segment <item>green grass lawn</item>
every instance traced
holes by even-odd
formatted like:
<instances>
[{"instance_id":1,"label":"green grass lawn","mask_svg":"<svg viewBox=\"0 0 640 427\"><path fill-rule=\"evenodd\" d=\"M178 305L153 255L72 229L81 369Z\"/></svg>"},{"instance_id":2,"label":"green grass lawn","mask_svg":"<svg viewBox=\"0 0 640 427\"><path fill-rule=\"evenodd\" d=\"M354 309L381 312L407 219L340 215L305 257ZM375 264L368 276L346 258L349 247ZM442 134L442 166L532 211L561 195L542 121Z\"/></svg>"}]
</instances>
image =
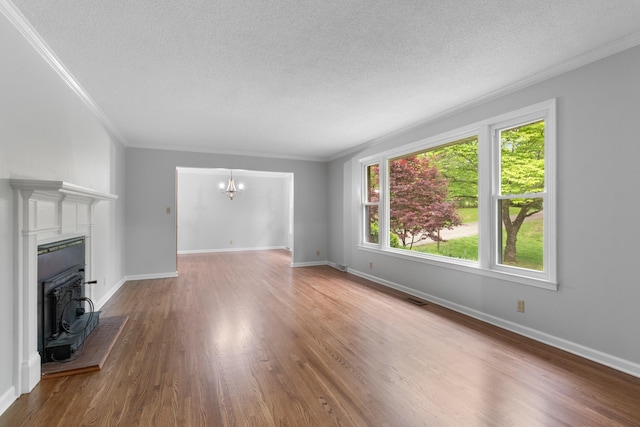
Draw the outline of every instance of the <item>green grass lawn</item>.
<instances>
[{"instance_id":1,"label":"green grass lawn","mask_svg":"<svg viewBox=\"0 0 640 427\"><path fill-rule=\"evenodd\" d=\"M455 210L461 217L463 223L469 223L478 221L478 208L459 208ZM516 215L520 209L516 207L511 207L510 210L511 215Z\"/></svg>"},{"instance_id":2,"label":"green grass lawn","mask_svg":"<svg viewBox=\"0 0 640 427\"><path fill-rule=\"evenodd\" d=\"M539 270L543 270L543 245L542 220L531 220L525 222L522 226L518 234L516 254L517 262L515 266L528 269ZM445 242L441 242L439 251L435 243L418 246L413 248L414 251L468 260L477 260L478 256L478 236L473 236L455 239ZM477 221L477 209L470 208L458 210L465 218L465 222L472 222ZM475 211L475 217L473 212L465 212L468 211ZM466 218L471 218L471 220L466 221Z\"/></svg>"},{"instance_id":3,"label":"green grass lawn","mask_svg":"<svg viewBox=\"0 0 640 427\"><path fill-rule=\"evenodd\" d=\"M543 269L543 221L540 219L538 220L525 221L518 234L518 238L516 250L516 255L517 263L513 266L542 271ZM505 239L503 237L503 248Z\"/></svg>"},{"instance_id":4,"label":"green grass lawn","mask_svg":"<svg viewBox=\"0 0 640 427\"><path fill-rule=\"evenodd\" d=\"M454 239L445 242L441 242L439 251L436 242L418 246L414 246L412 250L414 251L450 257L462 259L474 260L478 260L478 235Z\"/></svg>"},{"instance_id":5,"label":"green grass lawn","mask_svg":"<svg viewBox=\"0 0 640 427\"><path fill-rule=\"evenodd\" d=\"M462 220L463 223L477 222L478 220L478 208L459 208L455 210L460 216Z\"/></svg>"}]
</instances>

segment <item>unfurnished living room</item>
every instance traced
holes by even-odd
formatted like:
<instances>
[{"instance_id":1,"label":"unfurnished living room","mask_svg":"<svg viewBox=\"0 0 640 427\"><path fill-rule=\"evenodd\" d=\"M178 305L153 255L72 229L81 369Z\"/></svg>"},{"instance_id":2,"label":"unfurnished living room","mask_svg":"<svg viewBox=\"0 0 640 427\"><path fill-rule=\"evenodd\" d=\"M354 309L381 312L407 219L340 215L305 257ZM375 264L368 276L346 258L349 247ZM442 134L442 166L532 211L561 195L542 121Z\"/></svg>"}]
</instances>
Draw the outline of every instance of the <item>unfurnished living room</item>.
<instances>
[{"instance_id":1,"label":"unfurnished living room","mask_svg":"<svg viewBox=\"0 0 640 427\"><path fill-rule=\"evenodd\" d=\"M143 0L131 2L0 0L0 315L6 351L0 352L0 426L640 426L640 285L636 268L640 230L637 219L640 97L640 1L506 1L191 1Z\"/></svg>"}]
</instances>

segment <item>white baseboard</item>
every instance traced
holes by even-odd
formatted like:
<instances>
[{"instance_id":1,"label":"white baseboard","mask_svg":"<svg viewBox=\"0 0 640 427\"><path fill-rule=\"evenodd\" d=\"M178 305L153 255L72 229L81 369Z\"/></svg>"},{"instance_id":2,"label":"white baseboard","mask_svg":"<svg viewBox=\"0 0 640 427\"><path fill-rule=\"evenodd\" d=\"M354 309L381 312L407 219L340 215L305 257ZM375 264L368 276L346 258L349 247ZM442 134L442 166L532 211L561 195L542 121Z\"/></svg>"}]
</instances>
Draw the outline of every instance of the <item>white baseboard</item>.
<instances>
[{"instance_id":1,"label":"white baseboard","mask_svg":"<svg viewBox=\"0 0 640 427\"><path fill-rule=\"evenodd\" d=\"M177 251L178 255L195 254L213 253L230 252L250 251L273 250L289 250L289 248L282 246L272 246L268 247L258 247L236 248L210 249L187 250L183 250Z\"/></svg>"},{"instance_id":2,"label":"white baseboard","mask_svg":"<svg viewBox=\"0 0 640 427\"><path fill-rule=\"evenodd\" d=\"M20 385L19 385L21 393L30 393L33 389L41 380L41 369L42 361L39 352L36 350L28 359L21 364L21 375L22 381Z\"/></svg>"},{"instance_id":3,"label":"white baseboard","mask_svg":"<svg viewBox=\"0 0 640 427\"><path fill-rule=\"evenodd\" d=\"M330 263L326 261L315 261L313 262L303 262L291 263L291 266L295 268L300 267L322 266L326 265L330 265Z\"/></svg>"},{"instance_id":4,"label":"white baseboard","mask_svg":"<svg viewBox=\"0 0 640 427\"><path fill-rule=\"evenodd\" d=\"M17 398L16 389L12 386L0 396L0 415L2 415L11 405Z\"/></svg>"},{"instance_id":5,"label":"white baseboard","mask_svg":"<svg viewBox=\"0 0 640 427\"><path fill-rule=\"evenodd\" d=\"M431 302L482 321L540 342L598 363L631 375L640 378L640 364L636 363L555 336L476 310L452 302L417 290L352 269L348 269L348 272L358 276Z\"/></svg>"},{"instance_id":6,"label":"white baseboard","mask_svg":"<svg viewBox=\"0 0 640 427\"><path fill-rule=\"evenodd\" d=\"M169 278L173 278L178 277L178 273L176 270L175 272L159 273L150 274L134 275L129 275L125 276L125 281L141 280L156 279Z\"/></svg>"},{"instance_id":7,"label":"white baseboard","mask_svg":"<svg viewBox=\"0 0 640 427\"><path fill-rule=\"evenodd\" d=\"M101 309L106 303L120 288L125 282L126 284L126 280L127 279L123 278L102 298L97 303L93 303L95 304L95 310L97 311Z\"/></svg>"}]
</instances>

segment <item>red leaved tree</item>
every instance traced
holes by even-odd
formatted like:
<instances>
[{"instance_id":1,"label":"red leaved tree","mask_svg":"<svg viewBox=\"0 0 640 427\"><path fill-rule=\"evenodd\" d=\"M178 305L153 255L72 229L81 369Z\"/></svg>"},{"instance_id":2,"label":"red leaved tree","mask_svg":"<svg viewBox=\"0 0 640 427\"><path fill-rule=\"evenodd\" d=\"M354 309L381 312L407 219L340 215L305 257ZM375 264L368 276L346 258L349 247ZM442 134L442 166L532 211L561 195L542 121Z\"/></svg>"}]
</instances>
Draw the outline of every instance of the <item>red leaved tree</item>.
<instances>
[{"instance_id":1,"label":"red leaved tree","mask_svg":"<svg viewBox=\"0 0 640 427\"><path fill-rule=\"evenodd\" d=\"M456 211L454 203L448 200L448 180L440 173L432 158L419 154L390 161L389 165L390 199L390 231L396 234L402 242L403 246L411 248L417 242L429 238L439 243L441 241L440 230L444 228L449 229L461 224L461 220Z\"/></svg>"}]
</instances>

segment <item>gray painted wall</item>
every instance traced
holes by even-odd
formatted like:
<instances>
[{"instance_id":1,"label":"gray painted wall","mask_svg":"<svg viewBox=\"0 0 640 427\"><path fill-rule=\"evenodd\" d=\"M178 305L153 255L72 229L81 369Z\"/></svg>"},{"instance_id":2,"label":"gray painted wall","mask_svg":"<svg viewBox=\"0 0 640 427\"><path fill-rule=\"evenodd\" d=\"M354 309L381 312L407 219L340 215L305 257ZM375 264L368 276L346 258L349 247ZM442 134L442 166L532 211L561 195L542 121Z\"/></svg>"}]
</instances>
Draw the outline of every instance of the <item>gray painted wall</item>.
<instances>
[{"instance_id":1,"label":"gray painted wall","mask_svg":"<svg viewBox=\"0 0 640 427\"><path fill-rule=\"evenodd\" d=\"M243 184L246 189L232 200L219 190L219 183L226 185L229 175L229 170L193 169L187 170L183 169L178 171L178 208L177 212L178 230L178 253L234 250L264 248L281 248L288 247L289 213L291 186L291 176L257 172L233 171L234 178L236 185Z\"/></svg>"},{"instance_id":2,"label":"gray painted wall","mask_svg":"<svg viewBox=\"0 0 640 427\"><path fill-rule=\"evenodd\" d=\"M640 48L636 47L533 86L394 136L354 155L335 160L330 164L331 248L332 261L348 263L351 269L440 302L461 311L640 375L640 342L638 338L640 288L636 267L640 237L640 226L633 216L640 208L637 188L640 151L637 123L640 116L640 85L637 77L640 66ZM349 174L353 160L444 132L551 98L558 98L558 230L559 290L555 292L462 272L442 267L360 250L356 247L353 219L357 213L354 207L354 189ZM517 299L526 300L526 314L516 313ZM342 224L338 224L341 207L345 212ZM374 270L369 270L369 262L374 262ZM351 235L345 241L343 231ZM334 177L342 172L342 179ZM343 254L339 248L343 241Z\"/></svg>"},{"instance_id":3,"label":"gray painted wall","mask_svg":"<svg viewBox=\"0 0 640 427\"><path fill-rule=\"evenodd\" d=\"M114 203L101 202L96 208L95 277L102 282L95 289L98 300L109 295L126 275L172 274L176 269L175 167L230 168L294 173L294 263L301 264L330 260L438 300L452 307L540 338L571 347L595 358L614 359L640 375L640 346L638 336L640 289L635 270L640 227L631 215L638 211L636 163L640 153L636 122L640 114L637 72L640 68L640 48L635 48L509 95L394 136L360 153L327 163L239 156L125 148L113 140L84 105L5 19L0 17L0 50L4 55L0 71L0 287L0 324L13 331L13 238L13 197L8 178L59 179L121 197ZM354 243L352 159L434 135L553 97L558 98L559 250L559 290L554 292L359 250ZM0 413L13 401L13 353L4 351L0 355ZM526 299L526 314L515 313L515 300ZM376 269L368 271L368 262L373 261Z\"/></svg>"},{"instance_id":4,"label":"gray painted wall","mask_svg":"<svg viewBox=\"0 0 640 427\"><path fill-rule=\"evenodd\" d=\"M0 322L6 331L14 331L14 242L13 193L8 178L61 180L106 193L117 194L122 198L115 202L100 202L95 208L94 263L94 278L100 282L94 286L94 298L98 304L113 292L124 278L124 163L125 149L121 144L114 142L89 110L4 17L0 15L0 50L2 57L0 72L0 292ZM12 373L14 366L12 347L10 351L0 351L0 414L15 398Z\"/></svg>"},{"instance_id":5,"label":"gray painted wall","mask_svg":"<svg viewBox=\"0 0 640 427\"><path fill-rule=\"evenodd\" d=\"M344 200L343 196L348 193L342 191L344 177L343 170L343 163L339 162L331 162L329 165L328 184L332 194L335 190L337 193L331 195L329 199L329 218L331 237L329 243L329 259L336 264L345 265L345 253L344 255L345 245L343 240L345 224L343 216L345 212Z\"/></svg>"},{"instance_id":6,"label":"gray painted wall","mask_svg":"<svg viewBox=\"0 0 640 427\"><path fill-rule=\"evenodd\" d=\"M328 257L328 238L329 230L328 217L327 164L322 162L263 158L254 157L131 148L127 148L126 163L127 196L126 201L126 230L127 275L135 276L175 274L177 246L175 209L176 201L176 167L244 169L272 172L294 173L294 223L293 264L300 264L326 261ZM166 207L171 207L171 214L166 213Z\"/></svg>"}]
</instances>

